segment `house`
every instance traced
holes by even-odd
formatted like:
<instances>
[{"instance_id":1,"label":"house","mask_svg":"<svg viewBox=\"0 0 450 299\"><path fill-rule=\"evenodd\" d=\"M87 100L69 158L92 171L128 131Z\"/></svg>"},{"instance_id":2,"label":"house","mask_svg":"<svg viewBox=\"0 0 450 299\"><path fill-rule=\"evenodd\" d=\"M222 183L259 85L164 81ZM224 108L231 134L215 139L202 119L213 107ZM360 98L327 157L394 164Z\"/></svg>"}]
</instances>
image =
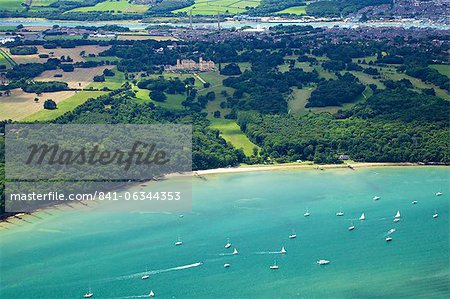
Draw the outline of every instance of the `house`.
<instances>
[{"instance_id":1,"label":"house","mask_svg":"<svg viewBox=\"0 0 450 299\"><path fill-rule=\"evenodd\" d=\"M209 71L214 70L216 69L215 64L213 61L204 61L203 58L199 58L199 62L195 62L194 60L188 59L184 59L182 60L178 59L176 65L167 65L164 67L165 71L170 71L174 72L181 71Z\"/></svg>"}]
</instances>

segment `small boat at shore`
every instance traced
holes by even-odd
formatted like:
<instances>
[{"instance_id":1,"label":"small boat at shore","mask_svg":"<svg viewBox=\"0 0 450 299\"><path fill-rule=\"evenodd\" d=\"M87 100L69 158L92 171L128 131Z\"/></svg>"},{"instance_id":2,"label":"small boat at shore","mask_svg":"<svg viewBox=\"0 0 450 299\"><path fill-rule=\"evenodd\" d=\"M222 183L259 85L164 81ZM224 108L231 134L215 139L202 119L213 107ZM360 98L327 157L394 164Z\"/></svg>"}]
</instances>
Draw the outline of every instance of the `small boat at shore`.
<instances>
[{"instance_id":1,"label":"small boat at shore","mask_svg":"<svg viewBox=\"0 0 450 299\"><path fill-rule=\"evenodd\" d=\"M321 259L316 262L318 265L326 265L330 263L330 261L328 260Z\"/></svg>"},{"instance_id":2,"label":"small boat at shore","mask_svg":"<svg viewBox=\"0 0 450 299\"><path fill-rule=\"evenodd\" d=\"M283 246L280 251L281 254L286 254L287 252L284 246Z\"/></svg>"},{"instance_id":3,"label":"small boat at shore","mask_svg":"<svg viewBox=\"0 0 450 299\"><path fill-rule=\"evenodd\" d=\"M366 220L365 213L362 213L362 214L359 219L360 220Z\"/></svg>"},{"instance_id":4,"label":"small boat at shore","mask_svg":"<svg viewBox=\"0 0 450 299\"><path fill-rule=\"evenodd\" d=\"M153 291L151 290L148 296L151 297L155 297L155 295Z\"/></svg>"},{"instance_id":5,"label":"small boat at shore","mask_svg":"<svg viewBox=\"0 0 450 299\"><path fill-rule=\"evenodd\" d=\"M380 199L382 197L378 196L374 196L373 199L374 200L376 201Z\"/></svg>"},{"instance_id":6,"label":"small boat at shore","mask_svg":"<svg viewBox=\"0 0 450 299\"><path fill-rule=\"evenodd\" d=\"M232 254L235 255L239 254L238 250L235 248L234 249Z\"/></svg>"},{"instance_id":7,"label":"small boat at shore","mask_svg":"<svg viewBox=\"0 0 450 299\"><path fill-rule=\"evenodd\" d=\"M440 192L436 192L435 194L436 196L440 196L444 193Z\"/></svg>"}]
</instances>

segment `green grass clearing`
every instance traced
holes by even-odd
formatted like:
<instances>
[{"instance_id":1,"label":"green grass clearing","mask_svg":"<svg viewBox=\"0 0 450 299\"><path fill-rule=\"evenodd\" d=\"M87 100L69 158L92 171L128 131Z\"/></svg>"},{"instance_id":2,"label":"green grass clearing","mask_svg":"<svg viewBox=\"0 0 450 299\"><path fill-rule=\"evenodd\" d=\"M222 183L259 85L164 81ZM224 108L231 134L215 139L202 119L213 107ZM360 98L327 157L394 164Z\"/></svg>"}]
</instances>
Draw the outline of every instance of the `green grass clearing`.
<instances>
[{"instance_id":1,"label":"green grass clearing","mask_svg":"<svg viewBox=\"0 0 450 299\"><path fill-rule=\"evenodd\" d=\"M195 4L191 6L180 9L173 11L175 13L189 13L192 9L192 14L197 15L217 15L218 13L225 14L234 14L241 13L246 11L246 7L255 7L260 4L260 0L195 0Z\"/></svg>"},{"instance_id":2,"label":"green grass clearing","mask_svg":"<svg viewBox=\"0 0 450 299\"><path fill-rule=\"evenodd\" d=\"M23 119L25 121L47 121L52 120L62 115L67 112L72 111L73 109L87 101L90 98L96 98L107 93L100 91L82 91L68 98L57 104L57 109L53 110L41 110Z\"/></svg>"},{"instance_id":3,"label":"green grass clearing","mask_svg":"<svg viewBox=\"0 0 450 299\"><path fill-rule=\"evenodd\" d=\"M290 7L281 11L277 12L277 14L291 14L302 15L306 15L306 5L304 6L298 6Z\"/></svg>"},{"instance_id":4,"label":"green grass clearing","mask_svg":"<svg viewBox=\"0 0 450 299\"><path fill-rule=\"evenodd\" d=\"M440 73L450 78L450 65L432 64L434 65L430 65L430 67L435 69Z\"/></svg>"},{"instance_id":5,"label":"green grass clearing","mask_svg":"<svg viewBox=\"0 0 450 299\"><path fill-rule=\"evenodd\" d=\"M110 1L100 2L94 6L84 7L77 8L69 11L70 12L80 12L101 11L107 11L115 13L143 13L149 9L149 5L130 4L127 0L114 1Z\"/></svg>"}]
</instances>

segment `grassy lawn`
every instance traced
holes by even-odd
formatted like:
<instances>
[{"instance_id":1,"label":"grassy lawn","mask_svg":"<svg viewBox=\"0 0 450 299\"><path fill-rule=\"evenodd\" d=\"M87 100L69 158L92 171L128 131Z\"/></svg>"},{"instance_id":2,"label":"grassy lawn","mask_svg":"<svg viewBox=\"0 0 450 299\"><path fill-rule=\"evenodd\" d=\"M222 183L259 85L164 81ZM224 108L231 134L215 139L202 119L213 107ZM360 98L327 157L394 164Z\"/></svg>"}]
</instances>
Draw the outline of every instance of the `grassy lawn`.
<instances>
[{"instance_id":1,"label":"grassy lawn","mask_svg":"<svg viewBox=\"0 0 450 299\"><path fill-rule=\"evenodd\" d=\"M350 71L351 75L352 74L360 80L363 84L367 85L371 84L375 84L376 85L378 89L384 89L385 87L383 83L378 80L373 78L371 75L358 71Z\"/></svg>"},{"instance_id":2,"label":"grassy lawn","mask_svg":"<svg viewBox=\"0 0 450 299\"><path fill-rule=\"evenodd\" d=\"M211 119L211 128L216 129L220 131L220 135L227 141L231 143L234 147L238 148L242 148L247 156L251 156L253 153L253 148L258 147L249 140L246 135L242 132L240 128L233 120L221 119Z\"/></svg>"},{"instance_id":3,"label":"grassy lawn","mask_svg":"<svg viewBox=\"0 0 450 299\"><path fill-rule=\"evenodd\" d=\"M293 6L295 7L290 7L281 11L277 12L277 14L288 14L305 15L306 13L306 6Z\"/></svg>"},{"instance_id":4,"label":"grassy lawn","mask_svg":"<svg viewBox=\"0 0 450 299\"><path fill-rule=\"evenodd\" d=\"M43 38L46 40L70 40L83 39L83 36L81 35L47 35Z\"/></svg>"},{"instance_id":5,"label":"grassy lawn","mask_svg":"<svg viewBox=\"0 0 450 299\"><path fill-rule=\"evenodd\" d=\"M16 11L22 11L24 8L24 6L20 5L25 1L21 0L0 0L0 10Z\"/></svg>"},{"instance_id":6,"label":"grassy lawn","mask_svg":"<svg viewBox=\"0 0 450 299\"><path fill-rule=\"evenodd\" d=\"M435 69L439 71L438 72L448 77L450 77L450 65L446 65L435 64L431 65L430 66L430 67Z\"/></svg>"},{"instance_id":7,"label":"grassy lawn","mask_svg":"<svg viewBox=\"0 0 450 299\"><path fill-rule=\"evenodd\" d=\"M1 48L0 50L0 64L6 65L7 68L9 68L17 64L15 62L5 51L4 52Z\"/></svg>"},{"instance_id":8,"label":"grassy lawn","mask_svg":"<svg viewBox=\"0 0 450 299\"><path fill-rule=\"evenodd\" d=\"M153 101L150 97L150 90L145 89L141 89L134 85L133 90L136 91L136 96L139 102L152 102L156 105L163 108L169 109L180 110L184 109L184 108L181 103L186 99L186 95L184 94L167 94L166 92L167 100L164 102L159 102Z\"/></svg>"},{"instance_id":9,"label":"grassy lawn","mask_svg":"<svg viewBox=\"0 0 450 299\"><path fill-rule=\"evenodd\" d=\"M93 82L86 87L88 88L101 89L105 87L106 87L112 90L119 89L125 81L124 73L119 71L114 67L112 70L115 74L115 75L116 76L112 77L105 76L105 82Z\"/></svg>"},{"instance_id":10,"label":"grassy lawn","mask_svg":"<svg viewBox=\"0 0 450 299\"><path fill-rule=\"evenodd\" d=\"M189 13L192 9L192 14L197 15L215 15L219 13L224 14L234 14L241 13L246 11L246 7L254 7L259 6L260 0L195 0L195 4L191 6L180 9L173 11L174 13L183 12Z\"/></svg>"},{"instance_id":11,"label":"grassy lawn","mask_svg":"<svg viewBox=\"0 0 450 299\"><path fill-rule=\"evenodd\" d=\"M119 61L119 58L115 56L99 56L93 57L85 56L84 59L86 61L97 61L95 62L104 61L111 61L111 62L115 61Z\"/></svg>"},{"instance_id":12,"label":"grassy lawn","mask_svg":"<svg viewBox=\"0 0 450 299\"><path fill-rule=\"evenodd\" d=\"M25 121L46 121L54 119L63 114L67 112L72 110L85 102L90 98L96 98L106 93L107 92L95 91L82 91L64 100L57 104L58 109L52 110L41 110L23 119Z\"/></svg>"},{"instance_id":13,"label":"grassy lawn","mask_svg":"<svg viewBox=\"0 0 450 299\"><path fill-rule=\"evenodd\" d=\"M295 88L293 88L293 92L291 98L288 103L288 107L290 111L290 113L301 114L299 115L304 115L308 114L309 110L308 108L305 108L307 101L311 94L314 89L314 87L305 87L301 89Z\"/></svg>"},{"instance_id":14,"label":"grassy lawn","mask_svg":"<svg viewBox=\"0 0 450 299\"><path fill-rule=\"evenodd\" d=\"M381 70L382 74L385 78L390 79L395 81L403 79L407 79L411 81L411 82L415 88L416 89L420 91L421 89L430 88L434 88L437 96L447 100L450 100L450 94L446 91L442 89L435 85L427 83L424 82L419 79L409 76L403 73L400 73L396 72L395 68L389 67L378 68Z\"/></svg>"},{"instance_id":15,"label":"grassy lawn","mask_svg":"<svg viewBox=\"0 0 450 299\"><path fill-rule=\"evenodd\" d=\"M149 6L147 5L130 4L127 0L122 0L118 1L107 1L98 3L94 6L76 8L68 12L80 12L101 11L112 11L116 13L142 13L148 10Z\"/></svg>"}]
</instances>

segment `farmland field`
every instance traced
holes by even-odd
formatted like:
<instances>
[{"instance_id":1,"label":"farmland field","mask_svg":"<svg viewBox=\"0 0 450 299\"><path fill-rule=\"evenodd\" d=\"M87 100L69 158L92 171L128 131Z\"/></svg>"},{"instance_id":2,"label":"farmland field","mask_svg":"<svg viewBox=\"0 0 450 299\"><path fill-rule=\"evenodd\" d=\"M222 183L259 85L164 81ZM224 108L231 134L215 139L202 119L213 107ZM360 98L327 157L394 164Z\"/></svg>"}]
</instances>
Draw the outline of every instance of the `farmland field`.
<instances>
[{"instance_id":1,"label":"farmland field","mask_svg":"<svg viewBox=\"0 0 450 299\"><path fill-rule=\"evenodd\" d=\"M47 99L51 99L58 103L76 94L74 91L65 91L49 93L43 93L39 96L40 102L35 104L34 99L37 95L33 93L26 93L20 89L13 89L10 96L4 96L0 97L0 120L10 119L15 120L21 120L43 109L43 102Z\"/></svg>"},{"instance_id":2,"label":"farmland field","mask_svg":"<svg viewBox=\"0 0 450 299\"><path fill-rule=\"evenodd\" d=\"M306 6L293 6L295 7L290 7L281 11L277 12L277 14L288 14L305 15L306 13Z\"/></svg>"},{"instance_id":3,"label":"farmland field","mask_svg":"<svg viewBox=\"0 0 450 299\"><path fill-rule=\"evenodd\" d=\"M57 106L58 108L54 110L46 110L42 109L39 111L30 115L22 120L27 121L46 121L54 119L63 114L67 112L72 110L78 106L82 104L90 98L96 98L107 93L100 91L83 91L72 95L70 97L60 101ZM39 104L42 106L42 103Z\"/></svg>"},{"instance_id":4,"label":"farmland field","mask_svg":"<svg viewBox=\"0 0 450 299\"><path fill-rule=\"evenodd\" d=\"M59 58L62 56L70 56L74 62L85 61L84 57L79 56L81 51L85 51L86 55L91 54L97 54L106 50L110 47L103 47L95 45L88 45L74 48L63 48L49 49L45 49L41 46L37 46L38 50L38 53L33 55L9 55L9 49L5 48L1 48L1 50L5 51L15 62L19 64L36 62L39 63L45 63L48 58L39 58L38 54L51 54L52 51L51 57Z\"/></svg>"},{"instance_id":5,"label":"farmland field","mask_svg":"<svg viewBox=\"0 0 450 299\"><path fill-rule=\"evenodd\" d=\"M215 15L218 13L225 14L227 13L232 14L241 13L246 11L246 7L254 7L259 6L260 0L196 0L194 5L177 10L174 11L174 13L183 12L189 12L192 10L193 15Z\"/></svg>"},{"instance_id":6,"label":"farmland field","mask_svg":"<svg viewBox=\"0 0 450 299\"><path fill-rule=\"evenodd\" d=\"M23 0L0 0L0 10L16 11L16 10L20 11L24 9L24 6L22 6Z\"/></svg>"},{"instance_id":7,"label":"farmland field","mask_svg":"<svg viewBox=\"0 0 450 299\"><path fill-rule=\"evenodd\" d=\"M113 66L97 66L99 67L87 68L75 68L73 72L64 72L60 69L54 70L49 70L44 72L39 76L35 78L35 81L57 81L64 82L68 83L69 88L84 88L93 82L93 77L98 75L102 75L103 69L111 69ZM55 77L54 74L61 74L63 77Z\"/></svg>"},{"instance_id":8,"label":"farmland field","mask_svg":"<svg viewBox=\"0 0 450 299\"><path fill-rule=\"evenodd\" d=\"M221 135L226 141L231 143L235 148L242 148L247 156L251 156L253 152L253 148L258 147L250 141L246 135L242 132L240 128L235 121L226 119L215 119L211 121L211 128L219 130Z\"/></svg>"},{"instance_id":9,"label":"farmland field","mask_svg":"<svg viewBox=\"0 0 450 299\"><path fill-rule=\"evenodd\" d=\"M68 12L79 12L100 11L113 11L116 13L142 13L148 10L149 6L147 5L143 5L131 4L126 0L121 0L119 1L107 1L96 4L98 5L87 7L82 7L74 9Z\"/></svg>"}]
</instances>

